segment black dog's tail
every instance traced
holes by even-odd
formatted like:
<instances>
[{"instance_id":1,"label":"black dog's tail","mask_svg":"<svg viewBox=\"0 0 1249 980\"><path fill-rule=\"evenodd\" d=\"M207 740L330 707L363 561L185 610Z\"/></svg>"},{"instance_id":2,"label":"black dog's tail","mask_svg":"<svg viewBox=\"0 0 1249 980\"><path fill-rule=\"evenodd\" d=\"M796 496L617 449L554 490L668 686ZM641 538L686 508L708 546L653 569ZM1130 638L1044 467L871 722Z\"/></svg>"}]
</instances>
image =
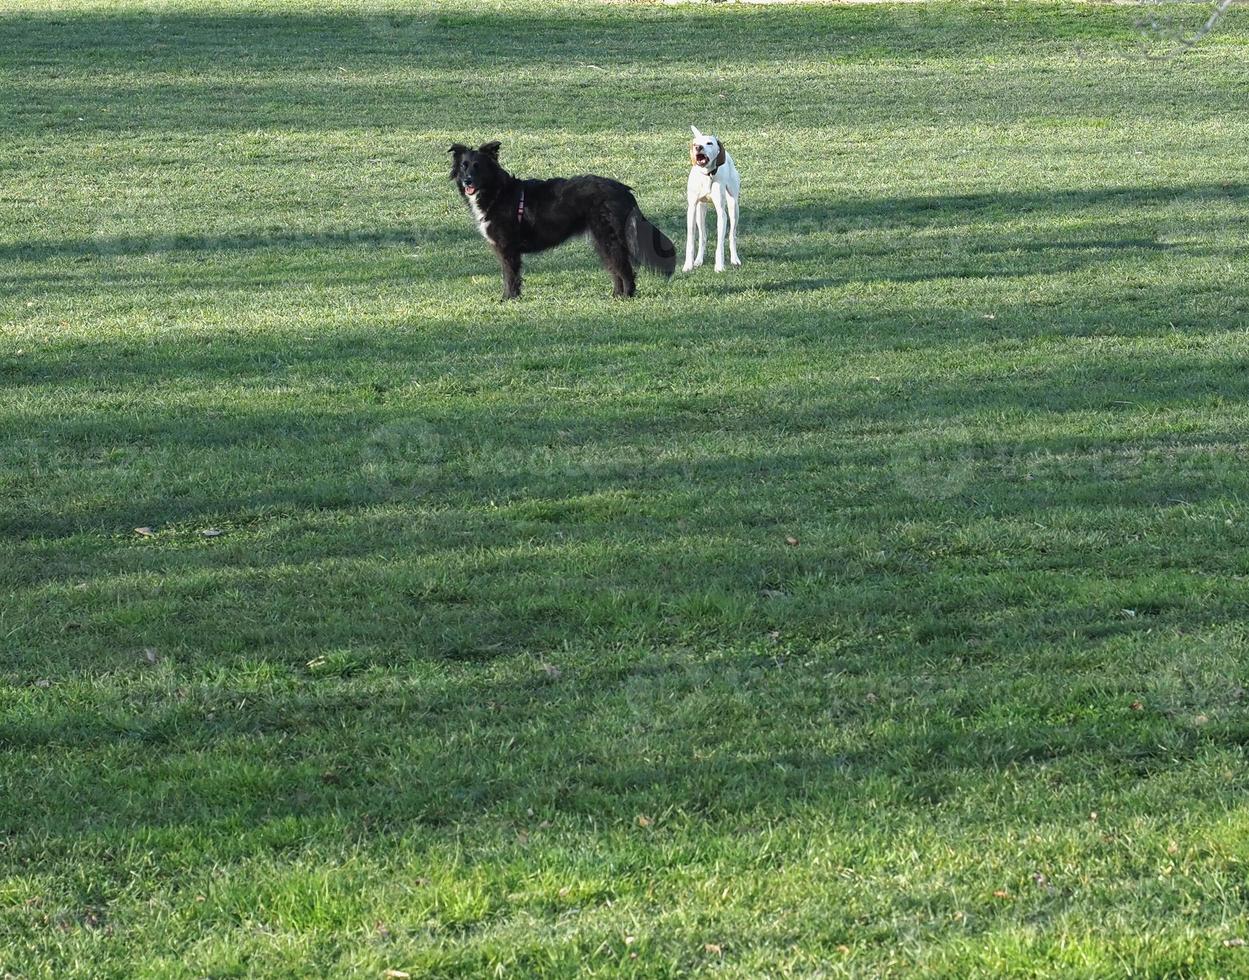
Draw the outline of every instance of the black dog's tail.
<instances>
[{"instance_id":1,"label":"black dog's tail","mask_svg":"<svg viewBox=\"0 0 1249 980\"><path fill-rule=\"evenodd\" d=\"M630 215L627 225L628 246L634 260L649 269L668 277L673 276L676 266L676 250L673 242L647 219L635 208Z\"/></svg>"}]
</instances>

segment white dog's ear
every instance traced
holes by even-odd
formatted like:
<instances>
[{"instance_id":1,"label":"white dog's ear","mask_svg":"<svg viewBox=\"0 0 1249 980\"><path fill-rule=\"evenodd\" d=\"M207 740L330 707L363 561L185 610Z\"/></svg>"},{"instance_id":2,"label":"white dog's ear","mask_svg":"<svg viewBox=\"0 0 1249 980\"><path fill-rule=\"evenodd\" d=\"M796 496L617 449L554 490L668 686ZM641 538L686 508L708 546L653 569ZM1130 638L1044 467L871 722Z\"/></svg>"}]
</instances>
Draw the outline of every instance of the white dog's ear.
<instances>
[{"instance_id":1,"label":"white dog's ear","mask_svg":"<svg viewBox=\"0 0 1249 980\"><path fill-rule=\"evenodd\" d=\"M695 138L702 138L703 134L700 132L696 126L691 125L691 130Z\"/></svg>"}]
</instances>

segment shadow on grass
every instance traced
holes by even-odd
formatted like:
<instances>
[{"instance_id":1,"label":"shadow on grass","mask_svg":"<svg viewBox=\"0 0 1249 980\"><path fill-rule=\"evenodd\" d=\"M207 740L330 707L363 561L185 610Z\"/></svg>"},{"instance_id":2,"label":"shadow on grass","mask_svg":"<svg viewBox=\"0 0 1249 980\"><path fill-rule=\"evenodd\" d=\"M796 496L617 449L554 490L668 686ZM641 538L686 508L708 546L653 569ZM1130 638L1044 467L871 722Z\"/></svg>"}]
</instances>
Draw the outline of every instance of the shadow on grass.
<instances>
[{"instance_id":1,"label":"shadow on grass","mask_svg":"<svg viewBox=\"0 0 1249 980\"><path fill-rule=\"evenodd\" d=\"M123 233L23 241L0 244L0 261L40 263L53 259L81 260L155 256L196 259L273 250L287 252L420 244L445 247L462 239L448 227L421 227L415 221L411 224L347 229L301 230L267 227L246 231L215 232L207 230L145 234Z\"/></svg>"},{"instance_id":2,"label":"shadow on grass","mask_svg":"<svg viewBox=\"0 0 1249 980\"><path fill-rule=\"evenodd\" d=\"M893 238L887 248L867 252L859 242L839 249L821 237L822 246L759 244L749 263L821 261L831 269L848 259L873 258L870 279L908 284L940 279L1041 276L1072 272L1126 256L1141 258L1174 252L1187 258L1219 254L1213 246L1158 241L1155 224L1163 221L1197 239L1216 230L1209 219L1180 222L1165 210L1177 201L1199 199L1232 202L1249 199L1249 184L1230 183L826 200L750 212L750 233L765 243L769 235L844 234L856 230L923 234L953 228L957 233L945 252L939 242ZM258 276L228 263L251 262L258 251L283 254L287 270L300 255L317 256L352 249L351 257L326 268L300 269L300 275L326 282L409 282L417 286L440 279L493 272L496 268L487 248L468 250L465 264L374 274L353 252L362 248L393 252L399 245L445 250L475 242L467 219L455 213L445 223L298 231L271 227L217 234L185 231L149 235L115 234L0 243L0 261L37 264L63 258L81 266L73 272L8 275L0 291L15 295L33 289L79 291L87 278L123 292L143 284L153 271L133 272L125 261L150 258L166 264L190 263L194 274L186 286L284 285L285 280L267 271ZM840 287L865 278L861 268L845 276L825 275L744 283L708 278L711 260L698 274L714 294L754 291L789 295ZM1044 231L990 230L1026 212L1060 220L1088 212L1090 237L1049 238ZM1139 209L1134 220L1109 224L1097 216L1106 209ZM588 250L583 252L588 274L602 274ZM550 254L528 259L530 271L552 261ZM575 244L554 254L576 256ZM228 264L205 270L203 261Z\"/></svg>"},{"instance_id":3,"label":"shadow on grass","mask_svg":"<svg viewBox=\"0 0 1249 980\"><path fill-rule=\"evenodd\" d=\"M698 288L767 292L767 320L699 319L668 309L641 326L612 309L551 318L538 291L519 311L487 309L470 325L449 316L370 329L350 319L303 345L249 331L101 343L57 342L0 361L6 397L0 469L0 637L7 691L0 741L8 755L1 829L36 854L48 836L189 825L228 837L288 816L339 819L364 832L520 819L528 810L598 822L671 807L684 818L772 822L800 807L935 806L1002 767L1040 764L1146 772L1246 738L1239 720L1191 731L1128 708L1160 637L1186 643L1244 619L1243 537L1229 509L1249 496L1239 416L1249 378L1237 362L1182 349L1151 363L1085 349L1050 362L846 382L831 371L761 374L761 368L920 349L965 360L1004 342L1096 334L1185 336L1240 328L1121 285L1099 292L1095 306L996 303L993 323L950 307L809 308L810 294L862 278L835 258L808 275ZM121 112L83 128L194 133L241 126L442 126L459 80L474 72L602 62L650 73L629 90L666 92L703 41L740 66L809 57L814 28L830 27L829 59L943 61L968 51L1131 32L1127 13L1043 17L983 11L839 8L768 11L773 32L756 32L760 11L630 12L627 50L617 15L604 10L541 18L447 12L406 21L330 17L6 17L7 65L26 70L72 60L81 77L52 80L0 111L0 130L19 136L102 94ZM982 230L968 236L955 276L1055 276L1129 255L1144 266L1170 257L1142 220L1108 226L1100 212L1161 207L1183 194L1245 199L1244 183L844 199L748 211L759 232L940 229L1091 212L1090 237ZM405 244L412 229L394 226L354 232L72 237L5 244L0 260L43 263L105 254L122 269L88 274L90 288L127 292L125 260L158 251L178 262L221 259L192 285L201 293L247 282L255 252L311 253L309 280L368 283L372 259L341 251ZM1008 104L989 88L945 121L1054 109L1104 114L1106 104L1189 119L1226 108L1192 72L1161 101L1112 99L1097 87ZM872 272L898 285L950 277L950 266L898 234ZM495 275L491 258L459 216L415 231L441 248L470 241L472 259L439 275ZM882 88L843 100L863 116L931 119L931 105ZM563 79L525 90L527 115L579 99ZM358 65L428 73L426 85L352 81ZM487 112L520 127L512 87L491 92ZM637 118L668 126L673 103L655 98ZM824 262L801 243L777 259ZM588 127L621 124L590 102ZM941 318L942 331L917 336L916 320ZM67 294L85 283L40 272Z\"/></svg>"},{"instance_id":4,"label":"shadow on grass","mask_svg":"<svg viewBox=\"0 0 1249 980\"><path fill-rule=\"evenodd\" d=\"M1021 216L1061 218L1084 212L1095 213L1104 228L1107 224L1106 210L1115 215L1172 205L1187 199L1226 203L1249 202L1249 183L1236 180L1214 182L1149 184L964 193L858 197L829 201L813 199L767 210L764 221L801 231L813 228L940 228L967 225L977 220L987 219L1002 223L1017 221ZM1090 247L1123 248L1139 242L1146 247L1158 247L1156 240L1134 237L1127 240L1102 234L1091 238L1038 243L1039 247ZM1120 222L1116 216L1108 224L1113 228Z\"/></svg>"},{"instance_id":5,"label":"shadow on grass","mask_svg":"<svg viewBox=\"0 0 1249 980\"><path fill-rule=\"evenodd\" d=\"M274 63L293 71L319 70L335 55L401 62L406 66L489 71L552 61L567 64L639 62L688 68L690 51L711 48L727 60L746 65L757 61L786 63L817 50L831 62L934 58L944 60L987 48L1030 48L1041 42L1062 44L1092 37L1133 41L1138 37L1132 18L1112 9L1082 11L1080 16L988 16L981 10L944 7L937 16L920 8L894 7L887 17L856 7L774 9L766 12L710 8L674 10L639 7L566 8L542 16L523 11L449 10L443 6L396 3L359 14L290 12L201 14L162 9L147 13L10 13L4 18L11 60L69 53L103 66L127 66L140 53L152 67L192 69L208 64L221 71L262 69Z\"/></svg>"},{"instance_id":6,"label":"shadow on grass","mask_svg":"<svg viewBox=\"0 0 1249 980\"><path fill-rule=\"evenodd\" d=\"M4 532L12 539L38 540L87 533L125 534L156 519L171 526L226 519L248 524L308 511L360 514L373 506L460 511L462 521L485 499L502 509L471 533L501 548L589 520L609 541L617 519L651 536L682 513L718 513L739 533L781 528L786 512L855 509L866 477L883 522L987 517L1046 520L1051 511L1097 507L1156 508L1225 496L1241 483L1232 470L1211 471L1212 459L1235 451L1243 434L1201 426L1148 435L1131 421L1249 397L1249 376L1239 365L1177 350L1164 364L1143 365L1114 355L1062 356L1021 370L887 378L822 389L788 383L726 393L670 392L661 384L644 385L585 415L573 400L505 396L520 377L629 371L640 356L679 368L688 351L717 348L728 363L754 355L740 345L763 342L774 357L793 358L812 350L914 347L912 315L885 312L844 321L795 315L777 327L701 326L673 312L651 324L642 344L621 336L613 313L542 319L542 331L518 351L503 342L511 327L464 331L455 320L387 331L338 329L291 352L253 335L171 337L154 345L76 344L0 364L9 395L49 388L86 395L96 406L32 424L17 411L5 417L8 505L0 509ZM964 322L925 344L937 351L989 349L1007 339L1057 335L1048 311L998 305L997 320ZM1129 298L1105 296L1099 310L1076 315L1061 328L1072 335L1130 322L1132 333L1150 330ZM170 413L163 406L172 391L209 393L221 383L253 391L258 406L222 409L209 398L199 410ZM354 392L339 405L315 408L268 396L294 381L318 376ZM208 550L173 550L148 570L185 572L214 559ZM11 586L70 579L76 572L31 565L1 575ZM406 545L417 554L434 555L463 546L427 530ZM1052 432L1001 441L994 419L1011 419ZM912 484L899 467L932 466L933 491ZM1083 433L1092 416L1125 421L1122 431ZM405 407L413 387L440 395L417 411ZM373 554L369 536L358 536L339 555ZM656 505L625 501L613 512L615 493L643 495ZM1176 318L1163 312L1152 328L1174 334ZM1049 470L1046 481L1029 484L1028 466ZM157 391L150 408L124 394ZM209 473L244 473L224 487ZM49 482L64 484L65 496L46 492Z\"/></svg>"},{"instance_id":7,"label":"shadow on grass","mask_svg":"<svg viewBox=\"0 0 1249 980\"><path fill-rule=\"evenodd\" d=\"M1138 642L1118 645L1121 661L1105 672L1075 663L1099 644L1058 637L1033 649L982 653L975 663L953 657L957 676L926 673L934 651L848 648L812 654L786 646L717 654L641 648L602 664L555 653L561 672L530 660L500 679L468 665L448 665L426 683L399 683L404 663L361 656L359 671L341 678L302 679L279 670L273 683L167 684L135 677L123 685L123 700L86 712L52 689L0 723L2 744L35 763L12 773L7 787L33 806L0 814L0 827L18 856L28 845L26 833L103 834L195 825L199 834L251 835L271 820L330 821L356 838L409 832L421 826L471 831L475 824L536 826L544 818L605 828L631 824L638 813L663 814L673 822L765 823L834 804L854 821L890 805L933 813L993 777L1078 788L1046 809L1085 817L1078 794L1101 759L1134 778L1137 794L1149 795L1148 783L1220 746L1236 749L1249 741L1249 729L1235 710L1209 727L1184 727L1156 710L1134 716L1128 702L1143 689L1129 668L1148 663ZM1199 691L1204 710L1235 709L1238 696ZM56 779L39 779L49 759L68 757L94 764L58 767ZM1148 628L1127 623L1123 638L1141 642ZM1015 718L995 709L994 703L1015 705ZM1180 609L1170 622L1195 627ZM1166 628L1167 618L1152 617L1153 629ZM1021 680L1036 686L1020 700Z\"/></svg>"},{"instance_id":8,"label":"shadow on grass","mask_svg":"<svg viewBox=\"0 0 1249 980\"><path fill-rule=\"evenodd\" d=\"M867 820L870 807L938 808L1004 768L1078 780L1090 760L1109 759L1141 780L1249 737L1235 716L1197 730L1157 715L1127 724L1140 681L1124 662L1165 637L1206 636L1240 617L1249 595L1223 521L1191 520L1249 495L1242 433L1233 428L1139 433L1139 423L1213 399L1249 397L1238 366L1178 355L1165 366L1098 357L1007 376L937 378L824 392L802 384L728 393L626 397L589 415L576 405L495 399L423 410L418 430L404 430L405 409L363 397L349 411L288 408L179 413L129 400L124 411L72 409L6 446L6 558L0 585L11 597L6 676L23 691L0 723L0 744L26 761L7 775L6 791L31 805L1 811L0 832L17 835L105 835L194 825L211 840L296 817L306 829L324 820L363 836L536 820L611 821L672 807L672 821L769 820L833 805ZM485 388L513 359L494 338L439 335L339 335L334 344L433 380L446 365ZM231 357L173 344L148 358L195 391L232 380L262 342L252 337ZM155 372L98 348L87 360L99 391L147 391ZM610 359L611 317L548 325L554 337L593 337L585 363ZM864 340L905 331L905 324L883 316L830 330ZM654 327L676 346L707 344L674 313ZM70 361L39 380L72 388L89 379ZM1024 307L1002 313L1026 334L1053 330ZM1042 421L1042 433L1001 435L1001 419ZM334 351L318 351L303 368L332 376ZM1136 420L1115 432L1112 407L1127 397ZM156 516L160 535L143 541L128 530ZM1001 333L983 326L960 343L992 343ZM156 648L172 667L146 667L142 648ZM74 691L96 677L110 686L88 697ZM197 530L221 522L228 534L206 541ZM1107 716L1082 714L1089 702L1114 705ZM398 442L369 440L399 424ZM1102 412L1095 432L1081 418Z\"/></svg>"},{"instance_id":9,"label":"shadow on grass","mask_svg":"<svg viewBox=\"0 0 1249 980\"><path fill-rule=\"evenodd\" d=\"M448 125L447 107L462 101L465 79L478 88L471 114L477 127L538 130L555 127L578 133L669 130L673 112L706 113L706 96L672 81L688 73L689 51L713 51L718 62L742 66L717 80L723 126L743 128L758 94L758 75L784 73L811 62L847 74L828 123L885 119L928 126L938 113L943 122L1029 118L1052 113L1101 119L1107 112L1189 121L1236 109L1235 94L1207 84L1200 73L1156 72L1157 97L1141 98L1142 81L1121 70L1103 71L1096 86L1077 62L1050 86L1000 89L947 67L986 49L1069 53L1075 44L1092 41L1112 52L1134 51L1139 39L1131 12L1108 6L1046 16L1011 7L998 10L894 5L886 16L863 6L771 9L665 9L596 7L535 16L513 12L427 10L409 15L397 4L398 15L194 15L10 14L4 18L8 65L23 82L0 115L0 132L14 136L70 124L85 132L163 131L189 134L237 130L315 127L319 130L371 128L441 130ZM786 98L767 108L769 124L810 127L810 110ZM889 87L859 82L854 69L895 60L903 67ZM105 99L111 111L81 117L78 107ZM609 86L590 107L580 95L583 88ZM48 64L73 67L67 76L44 77ZM755 152L784 153L771 139ZM522 87L514 81L519 69L528 75Z\"/></svg>"}]
</instances>

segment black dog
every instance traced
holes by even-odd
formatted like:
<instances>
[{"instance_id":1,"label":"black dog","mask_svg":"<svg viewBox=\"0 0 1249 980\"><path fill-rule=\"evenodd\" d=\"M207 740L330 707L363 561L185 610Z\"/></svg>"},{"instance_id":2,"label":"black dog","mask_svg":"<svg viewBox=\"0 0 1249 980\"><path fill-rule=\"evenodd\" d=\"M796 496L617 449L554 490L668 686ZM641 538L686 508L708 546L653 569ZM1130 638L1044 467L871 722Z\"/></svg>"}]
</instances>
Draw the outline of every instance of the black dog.
<instances>
[{"instance_id":1,"label":"black dog","mask_svg":"<svg viewBox=\"0 0 1249 980\"><path fill-rule=\"evenodd\" d=\"M491 141L474 150L458 143L449 148L454 157L451 175L474 217L481 233L493 247L503 268L504 300L520 296L522 254L547 250L578 234L588 234L613 280L614 296L633 296L635 292L634 260L668 278L674 273L676 250L671 241L642 215L630 188L612 179L591 175L540 180L515 178L498 163L499 141Z\"/></svg>"}]
</instances>

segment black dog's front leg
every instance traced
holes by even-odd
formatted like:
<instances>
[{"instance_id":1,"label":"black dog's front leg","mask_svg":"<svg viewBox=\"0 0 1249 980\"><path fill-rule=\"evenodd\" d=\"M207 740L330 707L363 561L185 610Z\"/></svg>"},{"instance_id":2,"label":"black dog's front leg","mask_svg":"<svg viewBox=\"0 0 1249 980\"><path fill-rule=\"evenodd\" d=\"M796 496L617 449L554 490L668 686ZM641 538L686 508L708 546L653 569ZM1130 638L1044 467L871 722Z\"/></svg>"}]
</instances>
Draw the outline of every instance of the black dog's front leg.
<instances>
[{"instance_id":1,"label":"black dog's front leg","mask_svg":"<svg viewBox=\"0 0 1249 980\"><path fill-rule=\"evenodd\" d=\"M519 298L521 294L521 255L519 251L497 247L496 251L502 268L504 284L503 300Z\"/></svg>"}]
</instances>

